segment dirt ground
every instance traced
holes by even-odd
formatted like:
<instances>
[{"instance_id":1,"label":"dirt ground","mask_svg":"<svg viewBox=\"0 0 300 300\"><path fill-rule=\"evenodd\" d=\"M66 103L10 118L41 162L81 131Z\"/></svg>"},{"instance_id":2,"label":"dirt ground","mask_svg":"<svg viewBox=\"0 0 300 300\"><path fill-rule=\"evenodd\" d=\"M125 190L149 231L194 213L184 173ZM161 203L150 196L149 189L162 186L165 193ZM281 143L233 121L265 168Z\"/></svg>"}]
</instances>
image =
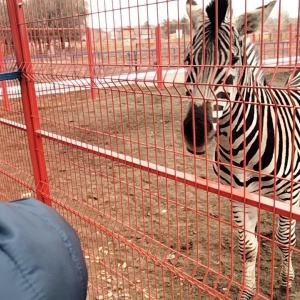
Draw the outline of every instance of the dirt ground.
<instances>
[{"instance_id":1,"label":"dirt ground","mask_svg":"<svg viewBox=\"0 0 300 300\"><path fill-rule=\"evenodd\" d=\"M87 90L57 95L47 95L37 98L42 129L80 142L75 149L66 143L58 143L50 139L44 139L44 148L51 194L55 208L70 221L80 235L89 269L89 299L236 299L241 282L242 267L231 217L231 201L217 195L162 176L157 172L125 165L117 159L113 160L82 149L87 144L110 150L159 165L212 180L217 180L211 168L215 144L210 145L207 156L197 157L186 153L181 130L181 125L189 103L182 97L183 91L181 86L165 87L159 90L152 86L126 86L97 91L97 98L93 101ZM271 241L275 218L272 214L261 211L258 232L260 243L258 261L258 290L262 296L269 298L273 286L279 287L280 253ZM25 133L11 128L0 137L0 150L4 158L2 163L9 162L4 167L21 179L17 190L11 187L13 180L6 182L0 190L2 195L11 189L16 198L24 188L24 183L33 186ZM0 110L0 117L20 123L24 122L20 101L14 100L10 111ZM300 291L300 250L293 257L296 275L295 291ZM275 77L274 85L283 85L288 74L282 73ZM296 232L300 238L299 225ZM299 292L294 299L300 299ZM299 239L296 248L300 249Z\"/></svg>"}]
</instances>

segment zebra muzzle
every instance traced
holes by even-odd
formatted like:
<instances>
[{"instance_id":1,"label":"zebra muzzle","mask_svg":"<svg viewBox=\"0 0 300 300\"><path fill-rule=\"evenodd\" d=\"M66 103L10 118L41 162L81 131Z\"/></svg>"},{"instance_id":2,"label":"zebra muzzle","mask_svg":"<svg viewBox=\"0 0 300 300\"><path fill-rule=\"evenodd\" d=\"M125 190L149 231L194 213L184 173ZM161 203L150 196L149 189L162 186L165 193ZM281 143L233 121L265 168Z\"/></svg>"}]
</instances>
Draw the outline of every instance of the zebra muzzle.
<instances>
[{"instance_id":1,"label":"zebra muzzle","mask_svg":"<svg viewBox=\"0 0 300 300\"><path fill-rule=\"evenodd\" d=\"M186 96L191 97L192 95L192 90L190 89L186 91Z\"/></svg>"},{"instance_id":2,"label":"zebra muzzle","mask_svg":"<svg viewBox=\"0 0 300 300\"><path fill-rule=\"evenodd\" d=\"M195 152L191 150L188 148L187 147L187 151L192 154L198 155L202 155L205 154L205 150L203 151L197 151Z\"/></svg>"}]
</instances>

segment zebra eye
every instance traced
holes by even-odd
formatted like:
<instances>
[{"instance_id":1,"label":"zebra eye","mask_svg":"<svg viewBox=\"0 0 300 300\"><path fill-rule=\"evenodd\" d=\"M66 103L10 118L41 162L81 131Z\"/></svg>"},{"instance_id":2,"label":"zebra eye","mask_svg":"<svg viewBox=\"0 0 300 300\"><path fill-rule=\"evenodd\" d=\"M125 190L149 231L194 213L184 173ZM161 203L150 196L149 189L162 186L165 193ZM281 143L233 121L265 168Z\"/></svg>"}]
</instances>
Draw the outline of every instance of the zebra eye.
<instances>
[{"instance_id":1,"label":"zebra eye","mask_svg":"<svg viewBox=\"0 0 300 300\"><path fill-rule=\"evenodd\" d=\"M232 55L231 65L235 65L239 60L239 57L237 56Z\"/></svg>"}]
</instances>

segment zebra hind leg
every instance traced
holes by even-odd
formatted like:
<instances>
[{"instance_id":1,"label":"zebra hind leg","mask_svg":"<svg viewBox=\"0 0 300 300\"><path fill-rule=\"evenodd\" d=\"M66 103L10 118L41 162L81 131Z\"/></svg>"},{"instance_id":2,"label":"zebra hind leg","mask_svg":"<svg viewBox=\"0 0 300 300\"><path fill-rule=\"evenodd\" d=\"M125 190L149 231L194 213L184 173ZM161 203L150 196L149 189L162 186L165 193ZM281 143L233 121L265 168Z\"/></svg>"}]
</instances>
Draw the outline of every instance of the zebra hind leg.
<instances>
[{"instance_id":1,"label":"zebra hind leg","mask_svg":"<svg viewBox=\"0 0 300 300\"><path fill-rule=\"evenodd\" d=\"M256 262L258 247L258 243L257 238L255 232L257 224L258 218L258 213L257 208L239 203L233 203L233 214L235 222L239 227L238 229L239 245L239 251L241 256L244 263L244 268L243 285L246 287L241 292L238 299L245 300L251 299L256 289Z\"/></svg>"},{"instance_id":2,"label":"zebra hind leg","mask_svg":"<svg viewBox=\"0 0 300 300\"><path fill-rule=\"evenodd\" d=\"M290 218L279 216L279 220L276 233L276 239L279 244L278 245L282 255L282 267L280 275L281 277L281 284L282 288L287 289L291 289L293 281L295 276L294 271L292 264L292 251L290 247L295 247L296 243L296 233L295 235L296 220L291 220Z\"/></svg>"}]
</instances>

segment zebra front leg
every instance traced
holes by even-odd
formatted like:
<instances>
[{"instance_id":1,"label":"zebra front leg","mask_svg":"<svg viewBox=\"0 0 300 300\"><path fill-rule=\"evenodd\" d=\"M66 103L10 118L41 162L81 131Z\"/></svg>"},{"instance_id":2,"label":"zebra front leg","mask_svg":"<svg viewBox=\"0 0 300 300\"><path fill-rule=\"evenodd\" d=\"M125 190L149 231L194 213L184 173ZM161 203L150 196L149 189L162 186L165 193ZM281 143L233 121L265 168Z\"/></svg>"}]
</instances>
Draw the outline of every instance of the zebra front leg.
<instances>
[{"instance_id":1,"label":"zebra front leg","mask_svg":"<svg viewBox=\"0 0 300 300\"><path fill-rule=\"evenodd\" d=\"M281 252L282 256L282 267L280 275L281 275L281 286L286 289L287 288L291 289L294 278L294 270L292 264L292 251L290 247L295 247L296 243L296 236L295 231L296 221L286 217L279 216L279 220L276 233L276 239L279 243L278 246Z\"/></svg>"},{"instance_id":2,"label":"zebra front leg","mask_svg":"<svg viewBox=\"0 0 300 300\"><path fill-rule=\"evenodd\" d=\"M239 299L244 300L251 299L253 295L256 288L256 262L258 247L258 243L257 238L255 234L255 229L257 224L258 218L258 212L257 208L239 203L233 203L233 214L235 222L239 226L238 230L239 244L239 251L241 255L244 264L243 277L243 284L247 289L242 289Z\"/></svg>"}]
</instances>

